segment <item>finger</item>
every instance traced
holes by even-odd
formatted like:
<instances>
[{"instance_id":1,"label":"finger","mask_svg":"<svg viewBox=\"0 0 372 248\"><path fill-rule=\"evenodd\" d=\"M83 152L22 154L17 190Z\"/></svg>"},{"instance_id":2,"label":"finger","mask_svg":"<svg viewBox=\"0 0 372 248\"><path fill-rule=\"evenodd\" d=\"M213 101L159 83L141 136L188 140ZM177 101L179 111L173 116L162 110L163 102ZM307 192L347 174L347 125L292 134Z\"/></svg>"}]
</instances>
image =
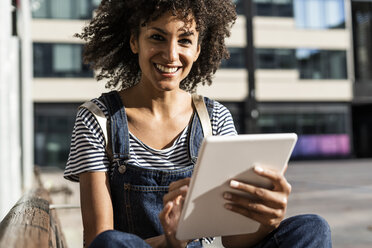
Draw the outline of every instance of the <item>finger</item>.
<instances>
[{"instance_id":1,"label":"finger","mask_svg":"<svg viewBox=\"0 0 372 248\"><path fill-rule=\"evenodd\" d=\"M184 197L180 196L176 198L174 202L173 200L172 218L174 218L178 219L181 214L182 208L183 207L182 198Z\"/></svg>"},{"instance_id":2,"label":"finger","mask_svg":"<svg viewBox=\"0 0 372 248\"><path fill-rule=\"evenodd\" d=\"M180 197L185 197L188 191L188 185L183 185L183 186L177 189L170 191L166 194L164 195L163 199L163 203L166 204L167 202L175 200L177 197L182 196Z\"/></svg>"},{"instance_id":3,"label":"finger","mask_svg":"<svg viewBox=\"0 0 372 248\"><path fill-rule=\"evenodd\" d=\"M274 170L264 168L259 166L255 166L254 168L254 172L259 175L263 177L265 177L272 181L273 185L274 185L274 189L284 192L288 194L291 192L291 186L286 179L282 173Z\"/></svg>"},{"instance_id":4,"label":"finger","mask_svg":"<svg viewBox=\"0 0 372 248\"><path fill-rule=\"evenodd\" d=\"M225 208L236 213L240 214L244 216L252 219L264 225L268 225L273 227L275 228L279 225L282 218L277 218L270 216L269 215L260 213L256 211L252 211L251 209L244 208L238 205L227 203L226 205L225 203Z\"/></svg>"},{"instance_id":5,"label":"finger","mask_svg":"<svg viewBox=\"0 0 372 248\"><path fill-rule=\"evenodd\" d=\"M253 214L255 213L261 216L265 216L266 219L270 219L275 218L273 219L279 218L283 218L284 216L284 212L283 210L270 208L264 205L257 203L252 203L246 204L243 206L238 204L226 203L236 207L235 208L237 209L245 209L244 213L246 211L247 211Z\"/></svg>"},{"instance_id":6,"label":"finger","mask_svg":"<svg viewBox=\"0 0 372 248\"><path fill-rule=\"evenodd\" d=\"M255 200L251 199L238 195L227 192L223 194L225 199L230 201L229 204L231 204L239 206L243 208L249 209L253 211L257 212L261 214L270 216L274 218L278 218L284 216L286 206L287 205L283 206L280 204L274 203L268 204L264 202L259 202Z\"/></svg>"},{"instance_id":7,"label":"finger","mask_svg":"<svg viewBox=\"0 0 372 248\"><path fill-rule=\"evenodd\" d=\"M172 182L173 183L170 183L169 187L169 191L171 191L181 187L184 185L189 185L191 179L189 176L188 178L184 178L180 180Z\"/></svg>"},{"instance_id":8,"label":"finger","mask_svg":"<svg viewBox=\"0 0 372 248\"><path fill-rule=\"evenodd\" d=\"M170 221L170 214L172 210L173 206L173 202L169 201L171 202L167 202L167 205L166 203L163 209L159 214L159 218L163 223L164 224L168 224Z\"/></svg>"},{"instance_id":9,"label":"finger","mask_svg":"<svg viewBox=\"0 0 372 248\"><path fill-rule=\"evenodd\" d=\"M168 235L171 235L172 232L170 228L169 229L170 222L171 224L171 219L170 215L172 211L173 206L173 202L168 202L164 207L162 211L159 214L159 218L161 223L163 227L164 233Z\"/></svg>"},{"instance_id":10,"label":"finger","mask_svg":"<svg viewBox=\"0 0 372 248\"><path fill-rule=\"evenodd\" d=\"M262 202L263 202L270 207L279 208L286 208L288 195L276 192L266 189L243 183L233 180L231 180L230 185L233 188L243 192L249 194L254 197L253 198ZM235 200L239 199L243 200L248 198L241 196L234 194L226 192L224 196L233 196Z\"/></svg>"}]
</instances>

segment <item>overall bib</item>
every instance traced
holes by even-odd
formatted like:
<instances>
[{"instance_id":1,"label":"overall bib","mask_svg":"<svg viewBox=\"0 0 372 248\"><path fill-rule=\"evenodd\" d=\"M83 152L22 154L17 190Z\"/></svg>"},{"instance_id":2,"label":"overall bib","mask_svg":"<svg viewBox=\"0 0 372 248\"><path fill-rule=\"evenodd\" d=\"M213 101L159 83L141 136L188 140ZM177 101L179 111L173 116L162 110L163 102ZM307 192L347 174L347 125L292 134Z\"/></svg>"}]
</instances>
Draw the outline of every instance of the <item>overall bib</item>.
<instances>
[{"instance_id":1,"label":"overall bib","mask_svg":"<svg viewBox=\"0 0 372 248\"><path fill-rule=\"evenodd\" d=\"M144 239L156 236L163 234L162 226L158 217L159 212L163 209L163 197L168 191L168 187L170 183L187 177L191 177L201 143L204 136L200 121L197 114L193 115L191 124L189 127L187 139L189 159L192 165L179 169L171 169L167 170L155 169L150 169L134 165L128 162L130 155L129 149L130 147L128 124L124 106L117 91L113 91L102 95L99 99L107 106L110 118L109 124L110 128L109 143L110 141L112 152L112 159L111 164L113 171L110 182L114 219L114 229L121 231L134 234ZM211 119L213 108L213 100L205 98L206 108ZM190 247L201 247L201 241L194 241L187 246Z\"/></svg>"}]
</instances>

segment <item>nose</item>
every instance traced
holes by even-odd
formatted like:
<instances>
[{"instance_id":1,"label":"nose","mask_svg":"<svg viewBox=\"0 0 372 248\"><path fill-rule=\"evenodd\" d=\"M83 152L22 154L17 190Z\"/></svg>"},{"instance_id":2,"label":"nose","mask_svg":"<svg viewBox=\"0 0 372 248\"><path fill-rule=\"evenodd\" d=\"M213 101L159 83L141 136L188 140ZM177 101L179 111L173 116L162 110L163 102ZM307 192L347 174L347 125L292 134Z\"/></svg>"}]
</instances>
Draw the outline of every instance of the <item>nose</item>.
<instances>
[{"instance_id":1,"label":"nose","mask_svg":"<svg viewBox=\"0 0 372 248\"><path fill-rule=\"evenodd\" d=\"M176 41L170 41L166 48L165 49L164 53L164 57L167 61L172 62L177 61L179 57L178 45Z\"/></svg>"}]
</instances>

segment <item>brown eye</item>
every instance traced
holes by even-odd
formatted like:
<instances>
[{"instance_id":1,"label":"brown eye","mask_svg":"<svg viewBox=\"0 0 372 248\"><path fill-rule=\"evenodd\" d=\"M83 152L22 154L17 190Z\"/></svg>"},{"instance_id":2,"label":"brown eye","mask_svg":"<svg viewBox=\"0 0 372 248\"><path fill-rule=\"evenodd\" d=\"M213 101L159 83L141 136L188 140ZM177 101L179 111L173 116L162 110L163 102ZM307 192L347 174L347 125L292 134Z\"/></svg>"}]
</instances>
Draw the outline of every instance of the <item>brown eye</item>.
<instances>
[{"instance_id":1,"label":"brown eye","mask_svg":"<svg viewBox=\"0 0 372 248\"><path fill-rule=\"evenodd\" d=\"M191 45L192 43L193 42L189 39L182 39L178 42L185 45Z\"/></svg>"},{"instance_id":2,"label":"brown eye","mask_svg":"<svg viewBox=\"0 0 372 248\"><path fill-rule=\"evenodd\" d=\"M162 36L157 34L154 34L149 37L152 39L158 41L163 41L164 39Z\"/></svg>"}]
</instances>

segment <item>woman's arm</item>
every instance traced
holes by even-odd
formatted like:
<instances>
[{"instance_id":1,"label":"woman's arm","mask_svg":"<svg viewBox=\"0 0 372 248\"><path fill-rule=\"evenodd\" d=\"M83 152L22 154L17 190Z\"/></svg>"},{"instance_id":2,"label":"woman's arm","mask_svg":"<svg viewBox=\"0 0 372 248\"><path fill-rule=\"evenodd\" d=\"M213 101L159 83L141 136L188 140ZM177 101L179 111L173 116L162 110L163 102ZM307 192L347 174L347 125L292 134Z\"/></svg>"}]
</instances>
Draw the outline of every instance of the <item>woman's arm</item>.
<instances>
[{"instance_id":1,"label":"woman's arm","mask_svg":"<svg viewBox=\"0 0 372 248\"><path fill-rule=\"evenodd\" d=\"M98 234L104 231L113 229L113 211L111 199L109 181L108 174L105 172L87 172L80 174L79 178L80 184L80 194L81 208L84 230L84 235L85 247L88 247L89 245Z\"/></svg>"},{"instance_id":2,"label":"woman's arm","mask_svg":"<svg viewBox=\"0 0 372 248\"><path fill-rule=\"evenodd\" d=\"M264 169L260 167L255 167L254 172L261 176L270 179L273 185L273 189L266 189L243 183L232 180L230 186L253 197L249 198L228 192L224 193L224 198L229 201L225 206L225 207L231 211L241 214L243 218L250 218L260 223L260 227L257 232L251 234L230 236L222 237L222 242L225 247L250 247L256 244L272 231L279 226L285 215L289 195L291 191L291 186L287 181L282 173L268 169Z\"/></svg>"}]
</instances>

